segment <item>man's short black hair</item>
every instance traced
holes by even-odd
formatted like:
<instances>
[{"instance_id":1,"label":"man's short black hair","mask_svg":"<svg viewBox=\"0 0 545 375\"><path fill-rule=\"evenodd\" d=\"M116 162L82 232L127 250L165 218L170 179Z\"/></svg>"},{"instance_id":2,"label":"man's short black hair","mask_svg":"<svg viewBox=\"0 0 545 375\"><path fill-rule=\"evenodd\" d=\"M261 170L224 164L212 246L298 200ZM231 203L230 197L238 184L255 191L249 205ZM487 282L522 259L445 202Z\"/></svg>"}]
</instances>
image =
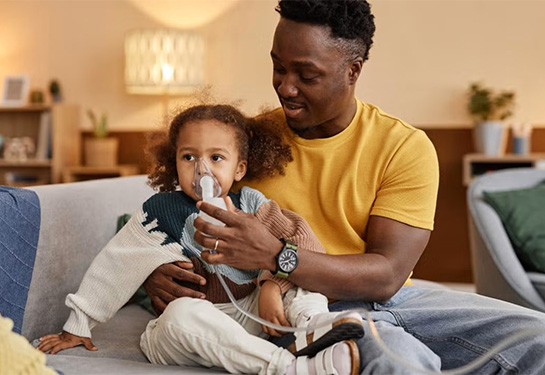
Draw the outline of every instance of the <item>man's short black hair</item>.
<instances>
[{"instance_id":1,"label":"man's short black hair","mask_svg":"<svg viewBox=\"0 0 545 375\"><path fill-rule=\"evenodd\" d=\"M372 40L375 30L374 17L371 12L369 3L365 0L280 0L276 9L282 17L297 22L307 23L317 25L329 26L332 36L339 41L339 47L353 57L359 56L367 61L369 54L369 50L373 42Z\"/></svg>"}]
</instances>

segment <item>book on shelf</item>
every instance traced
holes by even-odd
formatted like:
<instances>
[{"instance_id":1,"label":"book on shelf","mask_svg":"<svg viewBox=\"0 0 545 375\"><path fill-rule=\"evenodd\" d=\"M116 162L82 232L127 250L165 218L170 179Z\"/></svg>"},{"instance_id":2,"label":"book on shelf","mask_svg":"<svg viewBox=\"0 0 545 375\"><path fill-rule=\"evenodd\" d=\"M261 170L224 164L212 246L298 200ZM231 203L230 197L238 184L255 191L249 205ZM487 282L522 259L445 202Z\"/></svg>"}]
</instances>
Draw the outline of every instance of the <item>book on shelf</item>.
<instances>
[{"instance_id":1,"label":"book on shelf","mask_svg":"<svg viewBox=\"0 0 545 375\"><path fill-rule=\"evenodd\" d=\"M35 185L47 183L40 176L30 173L8 172L4 174L5 183L8 185L19 186Z\"/></svg>"},{"instance_id":2,"label":"book on shelf","mask_svg":"<svg viewBox=\"0 0 545 375\"><path fill-rule=\"evenodd\" d=\"M46 160L51 158L52 129L52 119L50 111L43 111L40 116L39 130L38 137L36 141L36 159L41 160Z\"/></svg>"}]
</instances>

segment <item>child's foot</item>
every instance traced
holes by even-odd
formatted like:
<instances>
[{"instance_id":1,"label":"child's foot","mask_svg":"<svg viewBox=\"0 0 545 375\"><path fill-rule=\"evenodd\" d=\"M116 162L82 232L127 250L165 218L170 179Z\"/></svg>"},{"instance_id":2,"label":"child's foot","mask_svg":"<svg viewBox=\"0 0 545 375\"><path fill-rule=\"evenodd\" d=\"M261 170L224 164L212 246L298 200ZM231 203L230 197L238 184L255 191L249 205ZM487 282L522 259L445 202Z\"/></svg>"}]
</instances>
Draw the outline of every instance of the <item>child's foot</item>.
<instances>
[{"instance_id":1,"label":"child's foot","mask_svg":"<svg viewBox=\"0 0 545 375\"><path fill-rule=\"evenodd\" d=\"M287 375L307 374L310 375L355 375L359 374L359 363L360 365L359 351L356 342L352 340L348 340L341 343L337 343L318 353L313 359L306 356L297 357L294 361L288 368L286 372Z\"/></svg>"},{"instance_id":2,"label":"child's foot","mask_svg":"<svg viewBox=\"0 0 545 375\"><path fill-rule=\"evenodd\" d=\"M327 325L308 332L295 332L296 340L287 348L296 356L305 356L312 357L322 350L340 341L352 339L358 339L363 337L364 333L361 316L357 313L348 313L337 312L333 313L323 313L317 314L311 317L306 324L308 327L319 326L324 322L333 321L333 323Z\"/></svg>"}]
</instances>

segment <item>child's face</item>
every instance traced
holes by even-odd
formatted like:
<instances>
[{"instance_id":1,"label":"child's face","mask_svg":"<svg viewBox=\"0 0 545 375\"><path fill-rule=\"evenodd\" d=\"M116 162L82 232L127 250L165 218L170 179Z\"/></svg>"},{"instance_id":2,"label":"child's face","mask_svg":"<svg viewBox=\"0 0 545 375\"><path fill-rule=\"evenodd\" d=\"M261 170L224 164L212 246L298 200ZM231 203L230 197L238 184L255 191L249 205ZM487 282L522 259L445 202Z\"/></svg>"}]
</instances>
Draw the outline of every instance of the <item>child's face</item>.
<instances>
[{"instance_id":1,"label":"child's face","mask_svg":"<svg viewBox=\"0 0 545 375\"><path fill-rule=\"evenodd\" d=\"M216 120L197 120L185 124L179 132L178 139L176 160L178 179L181 188L185 193L196 201L200 200L194 190L193 184L196 160L200 158L204 159L222 187L222 197L227 195L234 181L240 181L246 173L247 162L239 159L239 150L237 146L235 131L230 126Z\"/></svg>"}]
</instances>

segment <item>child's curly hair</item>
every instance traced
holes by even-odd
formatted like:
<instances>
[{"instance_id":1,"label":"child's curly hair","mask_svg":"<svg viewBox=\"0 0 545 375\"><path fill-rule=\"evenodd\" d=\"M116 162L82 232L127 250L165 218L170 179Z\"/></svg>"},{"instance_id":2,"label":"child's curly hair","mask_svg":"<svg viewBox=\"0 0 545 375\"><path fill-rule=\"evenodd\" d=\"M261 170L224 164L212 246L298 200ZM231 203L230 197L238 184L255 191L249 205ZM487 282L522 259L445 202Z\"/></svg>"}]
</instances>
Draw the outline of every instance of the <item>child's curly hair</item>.
<instances>
[{"instance_id":1,"label":"child's curly hair","mask_svg":"<svg viewBox=\"0 0 545 375\"><path fill-rule=\"evenodd\" d=\"M265 116L260 116L256 118L248 118L233 106L224 104L216 105L202 104L185 109L174 117L167 132L162 135L159 140L150 146L147 153L152 160L152 169L148 176L148 185L162 192L174 191L179 184L176 166L176 154L179 131L189 122L205 120L216 120L229 126L235 130L237 145L239 149L239 156L241 160L246 160L248 164L245 178L258 179L266 177L271 177L277 174L284 174L284 167L293 160L290 146L284 143L280 126Z\"/></svg>"}]
</instances>

